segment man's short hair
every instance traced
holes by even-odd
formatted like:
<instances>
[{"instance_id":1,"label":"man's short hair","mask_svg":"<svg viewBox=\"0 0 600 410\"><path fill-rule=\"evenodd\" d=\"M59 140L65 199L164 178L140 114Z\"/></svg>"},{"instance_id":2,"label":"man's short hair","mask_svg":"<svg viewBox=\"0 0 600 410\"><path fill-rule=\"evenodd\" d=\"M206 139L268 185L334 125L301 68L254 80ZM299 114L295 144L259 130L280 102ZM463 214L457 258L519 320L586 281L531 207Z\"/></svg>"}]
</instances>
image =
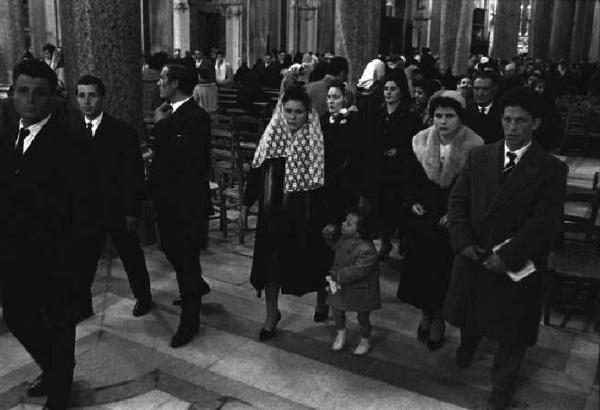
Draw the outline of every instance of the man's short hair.
<instances>
[{"instance_id":1,"label":"man's short hair","mask_svg":"<svg viewBox=\"0 0 600 410\"><path fill-rule=\"evenodd\" d=\"M191 95L195 86L197 82L197 74L190 68L180 64L170 64L166 66L167 68L167 77L170 82L176 80L178 81L178 89L186 95Z\"/></svg>"},{"instance_id":2,"label":"man's short hair","mask_svg":"<svg viewBox=\"0 0 600 410\"><path fill-rule=\"evenodd\" d=\"M534 118L541 118L541 114L540 107L543 105L539 96L534 91L527 87L517 87L506 92L500 100L499 107L501 115L503 114L506 107L519 107L526 111Z\"/></svg>"},{"instance_id":3,"label":"man's short hair","mask_svg":"<svg viewBox=\"0 0 600 410\"><path fill-rule=\"evenodd\" d=\"M53 55L56 50L56 47L52 44L48 43L43 46L42 51L47 51L51 53Z\"/></svg>"},{"instance_id":4,"label":"man's short hair","mask_svg":"<svg viewBox=\"0 0 600 410\"><path fill-rule=\"evenodd\" d=\"M42 61L36 60L23 60L14 67L13 74L13 84L16 83L17 78L21 75L26 75L33 78L42 78L48 81L50 87L50 91L53 92L56 90L58 82L56 74L49 65Z\"/></svg>"},{"instance_id":5,"label":"man's short hair","mask_svg":"<svg viewBox=\"0 0 600 410\"><path fill-rule=\"evenodd\" d=\"M494 86L498 85L499 81L498 77L494 72L486 71L480 71L482 72L477 72L473 77L473 83L478 79L486 80L487 79L491 80Z\"/></svg>"},{"instance_id":6,"label":"man's short hair","mask_svg":"<svg viewBox=\"0 0 600 410\"><path fill-rule=\"evenodd\" d=\"M106 90L104 85L101 79L95 76L91 75L85 75L81 77L80 77L77 83L77 85L92 85L96 86L96 90L100 96L104 97L106 93Z\"/></svg>"},{"instance_id":7,"label":"man's short hair","mask_svg":"<svg viewBox=\"0 0 600 410\"><path fill-rule=\"evenodd\" d=\"M343 72L348 72L348 62L346 58L337 56L333 58L328 64L326 70L326 74L336 76L340 75Z\"/></svg>"}]
</instances>

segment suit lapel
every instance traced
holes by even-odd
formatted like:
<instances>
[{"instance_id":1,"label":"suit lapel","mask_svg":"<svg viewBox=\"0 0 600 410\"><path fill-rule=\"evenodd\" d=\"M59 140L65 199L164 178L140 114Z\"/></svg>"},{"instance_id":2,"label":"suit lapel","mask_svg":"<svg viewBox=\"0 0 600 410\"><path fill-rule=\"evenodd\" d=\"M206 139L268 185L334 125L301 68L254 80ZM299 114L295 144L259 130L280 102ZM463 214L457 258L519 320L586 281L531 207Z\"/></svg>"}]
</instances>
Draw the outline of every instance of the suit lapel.
<instances>
[{"instance_id":1,"label":"suit lapel","mask_svg":"<svg viewBox=\"0 0 600 410\"><path fill-rule=\"evenodd\" d=\"M517 164L512 172L507 177L503 184L499 186L499 190L485 216L487 216L500 207L521 191L541 173L539 165L543 159L540 154L542 149L535 143L533 143ZM497 156L498 160L502 159L500 168L498 174L498 179L497 183L499 183L500 174L503 167L503 162L504 148L501 144L502 150L501 156Z\"/></svg>"}]
</instances>

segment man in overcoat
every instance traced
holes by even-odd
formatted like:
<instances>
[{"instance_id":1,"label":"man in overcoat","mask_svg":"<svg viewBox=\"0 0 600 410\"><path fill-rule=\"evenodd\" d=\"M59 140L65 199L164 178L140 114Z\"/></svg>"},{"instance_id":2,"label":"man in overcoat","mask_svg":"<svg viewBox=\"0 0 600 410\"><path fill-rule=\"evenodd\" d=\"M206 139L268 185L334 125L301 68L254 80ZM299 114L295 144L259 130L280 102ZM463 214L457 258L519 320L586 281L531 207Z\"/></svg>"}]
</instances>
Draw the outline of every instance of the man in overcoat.
<instances>
[{"instance_id":1,"label":"man in overcoat","mask_svg":"<svg viewBox=\"0 0 600 410\"><path fill-rule=\"evenodd\" d=\"M184 345L191 341L198 331L201 297L210 291L208 284L203 280L199 257L202 242L205 238L210 201L208 179L210 164L211 120L209 115L194 102L192 93L197 80L196 73L184 66L172 63L162 69L158 83L161 97L167 101L155 110L156 124L150 134L155 137L154 153L148 186L150 195L156 207L158 227L162 249L169 261L174 267L180 291L182 308L179 326L171 342L171 347L176 348Z\"/></svg>"},{"instance_id":2,"label":"man in overcoat","mask_svg":"<svg viewBox=\"0 0 600 410\"><path fill-rule=\"evenodd\" d=\"M481 136L487 144L501 140L504 136L502 127L500 121L501 114L497 96L498 96L499 82L498 76L492 72L483 71L476 74L473 79L473 104L469 104L467 108L467 114L465 120L465 124L477 134Z\"/></svg>"},{"instance_id":3,"label":"man in overcoat","mask_svg":"<svg viewBox=\"0 0 600 410\"><path fill-rule=\"evenodd\" d=\"M91 163L87 146L70 134L69 129L52 110L57 81L55 72L45 62L30 60L19 63L13 70L14 106L19 120L0 130L0 269L2 285L3 318L7 326L43 371L26 392L31 396L47 396L46 409L66 409L74 371L75 323L72 306L78 267L73 263L76 244L86 240L93 229L95 216L90 193Z\"/></svg>"},{"instance_id":4,"label":"man in overcoat","mask_svg":"<svg viewBox=\"0 0 600 410\"><path fill-rule=\"evenodd\" d=\"M560 229L566 183L567 167L560 161L547 153L531 139L533 131L540 125L539 103L532 91L524 88L518 88L508 92L499 104L505 138L498 142L473 149L449 198L448 224L453 248L459 254L455 257L451 282L444 305L444 314L447 321L461 328L461 344L457 352L457 365L462 368L468 367L481 337L486 337L498 342L492 372L492 391L488 401L490 408L501 409L509 405L515 380L527 346L536 344L542 307L543 277L547 267L547 256Z\"/></svg>"},{"instance_id":5,"label":"man in overcoat","mask_svg":"<svg viewBox=\"0 0 600 410\"><path fill-rule=\"evenodd\" d=\"M107 235L109 234L123 264L136 301L133 311L134 316L142 316L149 312L153 306L150 288L150 280L139 238L138 227L142 204L145 194L145 184L144 167L138 137L132 126L104 112L103 104L106 92L105 87L100 78L90 75L84 75L77 82L77 100L83 118L78 120L76 132L87 141L91 149L99 198L101 223L90 241L83 244L80 256L83 261L83 271L80 276L81 282L81 299L78 304L78 320L86 318L93 314L90 288L93 282L97 266Z\"/></svg>"}]
</instances>

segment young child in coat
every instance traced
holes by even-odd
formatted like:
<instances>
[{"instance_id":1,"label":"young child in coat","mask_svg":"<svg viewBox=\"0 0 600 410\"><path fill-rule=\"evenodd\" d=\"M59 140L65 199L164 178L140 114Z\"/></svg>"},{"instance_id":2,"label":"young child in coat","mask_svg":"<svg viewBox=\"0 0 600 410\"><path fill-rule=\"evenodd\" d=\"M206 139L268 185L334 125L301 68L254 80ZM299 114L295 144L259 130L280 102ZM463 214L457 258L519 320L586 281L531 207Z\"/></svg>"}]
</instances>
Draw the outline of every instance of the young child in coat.
<instances>
[{"instance_id":1,"label":"young child in coat","mask_svg":"<svg viewBox=\"0 0 600 410\"><path fill-rule=\"evenodd\" d=\"M341 226L341 235L338 239L337 228L333 225L327 225L323 230L323 235L326 241L335 252L334 263L327 277L330 286L327 301L333 312L337 333L332 346L332 351L341 351L346 345L346 311L357 312L357 317L360 327L361 340L353 352L356 355L366 355L370 349L370 338L371 325L369 320L370 312L381 307L378 264L377 252L372 240L368 239L368 225L365 215L359 211L350 211Z\"/></svg>"}]
</instances>

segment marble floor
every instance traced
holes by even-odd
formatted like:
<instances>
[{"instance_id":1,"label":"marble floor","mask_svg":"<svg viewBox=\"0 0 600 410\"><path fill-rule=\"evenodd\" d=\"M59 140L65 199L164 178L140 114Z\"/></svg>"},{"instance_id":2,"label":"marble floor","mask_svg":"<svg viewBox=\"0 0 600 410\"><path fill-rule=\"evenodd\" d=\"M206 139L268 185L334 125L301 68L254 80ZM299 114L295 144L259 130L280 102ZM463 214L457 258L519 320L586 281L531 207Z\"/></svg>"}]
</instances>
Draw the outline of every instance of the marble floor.
<instances>
[{"instance_id":1,"label":"marble floor","mask_svg":"<svg viewBox=\"0 0 600 410\"><path fill-rule=\"evenodd\" d=\"M256 340L264 315L264 297L259 299L249 283L253 235L249 234L245 245L239 245L235 235L224 241L214 222L209 249L201 257L205 277L213 289L203 300L200 333L190 345L172 350L168 344L178 322L178 309L170 303L178 293L173 271L160 251L153 246L145 247L156 307L147 317L135 318L131 315L134 302L120 259L101 260L93 289L96 315L80 324L77 330L77 363L72 401L73 408L110 410L268 409L435 409L478 408L484 403L490 388L489 376L495 345L487 341L482 344L471 367L459 371L454 364L454 355L459 341L457 329L448 327L446 344L434 354L416 340L415 332L419 318L418 310L400 302L395 296L401 258L396 254L381 264L382 309L373 314L373 350L365 357L353 357L351 347L340 353L331 353L330 346L334 333L333 322L313 323L314 294L299 298L285 296L280 299L282 314L278 337L263 343ZM553 409L594 410L599 408L598 377L599 338L588 317L572 317L564 328L542 326L538 344L527 352L512 407L520 409ZM26 397L27 383L39 374L37 367L0 320L0 409L40 409L43 401ZM349 322L350 345L358 338L357 325L353 317ZM555 314L550 322L559 324L560 318ZM585 178L591 175L585 170L577 174Z\"/></svg>"}]
</instances>

